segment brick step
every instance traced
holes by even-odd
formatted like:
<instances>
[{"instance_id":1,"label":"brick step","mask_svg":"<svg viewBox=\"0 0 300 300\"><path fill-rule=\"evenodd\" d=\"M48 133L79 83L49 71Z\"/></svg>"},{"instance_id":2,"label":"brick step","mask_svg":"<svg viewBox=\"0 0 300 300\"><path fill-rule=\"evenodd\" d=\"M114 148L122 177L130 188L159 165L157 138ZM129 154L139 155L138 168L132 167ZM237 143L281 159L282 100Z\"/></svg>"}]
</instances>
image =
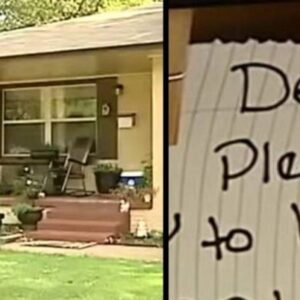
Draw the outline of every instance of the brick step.
<instances>
[{"instance_id":1,"label":"brick step","mask_svg":"<svg viewBox=\"0 0 300 300\"><path fill-rule=\"evenodd\" d=\"M101 210L103 209L113 211L119 211L120 206L120 202L118 201L106 201L86 202L82 200L77 202L72 201L68 202L67 201L61 202L44 199L38 201L37 205L47 208L48 207L50 207L62 209L80 209Z\"/></svg>"},{"instance_id":2,"label":"brick step","mask_svg":"<svg viewBox=\"0 0 300 300\"><path fill-rule=\"evenodd\" d=\"M105 238L109 236L115 234L111 232L103 232L99 233L91 232L81 232L67 231L45 230L36 230L38 231L34 231L26 233L26 237L35 240L54 240L58 241L79 242L96 242L99 244L103 244L105 240Z\"/></svg>"},{"instance_id":3,"label":"brick step","mask_svg":"<svg viewBox=\"0 0 300 300\"><path fill-rule=\"evenodd\" d=\"M122 225L122 223L118 221L95 221L85 220L83 221L79 220L51 219L45 219L38 224L38 230L50 230L73 231L96 232L111 232L122 233L127 231L127 226Z\"/></svg>"},{"instance_id":4,"label":"brick step","mask_svg":"<svg viewBox=\"0 0 300 300\"><path fill-rule=\"evenodd\" d=\"M102 221L121 221L119 222L125 221L129 219L129 213L114 212L103 210L87 210L83 209L81 210L75 209L71 209L65 210L55 208L57 209L52 209L46 212L47 219L54 219L75 220L79 220Z\"/></svg>"}]
</instances>

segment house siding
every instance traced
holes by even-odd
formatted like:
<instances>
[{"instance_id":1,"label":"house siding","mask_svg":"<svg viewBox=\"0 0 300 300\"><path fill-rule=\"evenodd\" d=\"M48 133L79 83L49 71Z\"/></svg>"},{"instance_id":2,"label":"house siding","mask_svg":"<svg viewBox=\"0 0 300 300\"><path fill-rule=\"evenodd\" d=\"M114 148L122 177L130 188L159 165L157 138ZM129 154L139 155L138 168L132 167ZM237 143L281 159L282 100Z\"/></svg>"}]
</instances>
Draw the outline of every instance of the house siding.
<instances>
[{"instance_id":1,"label":"house siding","mask_svg":"<svg viewBox=\"0 0 300 300\"><path fill-rule=\"evenodd\" d=\"M153 186L157 191L157 192L153 200L153 208L150 210L143 210L145 211L136 210L132 211L131 218L131 231L135 231L137 224L140 219L144 219L150 230L154 230L163 231L163 130L162 132L163 124L163 61L162 56L155 56L151 58L152 62L152 105L151 109L152 113L152 147L153 169Z\"/></svg>"},{"instance_id":2,"label":"house siding","mask_svg":"<svg viewBox=\"0 0 300 300\"><path fill-rule=\"evenodd\" d=\"M74 53L21 58L4 60L0 68L0 79L2 83L37 82L48 80L70 80L82 78L103 77L117 77L118 83L124 86L123 93L118 96L118 114L136 114L136 122L134 128L118 130L118 163L125 170L141 170L142 166L141 162L149 159L154 155L154 164L159 164L155 167L154 178L154 185L159 191L154 200L153 210L137 211L132 211L132 217L131 230L135 229L138 219L142 218L146 220L150 229L162 230L162 156L162 123L162 111L157 114L157 109L162 106L162 59L155 60L150 56L158 54L159 48L153 50L142 50L110 51L112 57L108 57L107 52L91 52L89 56L85 53ZM3 179L10 180L16 177L17 166L2 166L0 170ZM86 185L89 190L96 190L92 166L87 166L86 171ZM36 167L37 171L43 173L47 168ZM78 63L84 59L85 63Z\"/></svg>"}]
</instances>

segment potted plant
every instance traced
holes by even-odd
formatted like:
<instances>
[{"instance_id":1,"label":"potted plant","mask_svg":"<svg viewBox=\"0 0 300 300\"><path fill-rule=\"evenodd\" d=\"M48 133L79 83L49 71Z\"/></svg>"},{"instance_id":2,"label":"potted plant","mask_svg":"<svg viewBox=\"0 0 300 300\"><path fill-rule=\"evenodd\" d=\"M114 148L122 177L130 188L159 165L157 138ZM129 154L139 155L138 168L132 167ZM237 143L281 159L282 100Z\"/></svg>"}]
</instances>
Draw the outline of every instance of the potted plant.
<instances>
[{"instance_id":1,"label":"potted plant","mask_svg":"<svg viewBox=\"0 0 300 300\"><path fill-rule=\"evenodd\" d=\"M142 187L152 188L153 184L153 171L152 162L150 161L144 161L142 162L143 168L143 175L144 177Z\"/></svg>"},{"instance_id":2,"label":"potted plant","mask_svg":"<svg viewBox=\"0 0 300 300\"><path fill-rule=\"evenodd\" d=\"M109 193L109 192L117 187L121 177L122 169L117 166L119 165L110 163L102 164L95 165L94 170L95 180L98 193Z\"/></svg>"},{"instance_id":3,"label":"potted plant","mask_svg":"<svg viewBox=\"0 0 300 300\"><path fill-rule=\"evenodd\" d=\"M21 223L24 230L35 230L37 227L37 223L42 219L43 215L43 208L35 206L35 200L39 198L41 191L42 186L40 182L34 178L31 171L29 167L24 167L23 172L17 179L14 183L14 194L16 197L16 202L12 209L13 212Z\"/></svg>"},{"instance_id":4,"label":"potted plant","mask_svg":"<svg viewBox=\"0 0 300 300\"><path fill-rule=\"evenodd\" d=\"M37 226L37 223L42 220L43 214L43 208L39 207L35 207L33 202L31 203L27 202L22 202L15 204L12 209L13 212L21 223L22 224L22 228L26 231L36 230Z\"/></svg>"}]
</instances>

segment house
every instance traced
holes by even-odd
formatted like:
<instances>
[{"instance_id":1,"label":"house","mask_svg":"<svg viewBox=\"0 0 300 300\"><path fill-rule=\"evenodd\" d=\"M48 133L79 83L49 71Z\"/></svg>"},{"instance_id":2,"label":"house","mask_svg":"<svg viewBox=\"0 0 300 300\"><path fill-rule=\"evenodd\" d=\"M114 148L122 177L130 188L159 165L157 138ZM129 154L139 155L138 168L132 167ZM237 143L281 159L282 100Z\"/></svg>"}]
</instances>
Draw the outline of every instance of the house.
<instances>
[{"instance_id":1,"label":"house","mask_svg":"<svg viewBox=\"0 0 300 300\"><path fill-rule=\"evenodd\" d=\"M162 5L155 5L124 11L98 14L50 24L38 27L34 27L0 33L0 73L1 107L0 121L1 125L0 162L2 180L10 180L16 175L16 171L22 164L35 164L29 156L30 149L36 148L47 143L57 146L64 152L69 141L81 135L87 135L95 140L91 158L92 163L107 161L117 162L125 171L140 171L142 167L141 162L152 158L153 172L153 185L158 191L150 211L132 211L132 229L138 217L144 218L151 229L162 230L162 200L163 188L162 184L163 152L162 118L163 112L162 68L163 64L162 47ZM89 189L96 190L91 166L87 166L86 182ZM36 165L36 169L46 167Z\"/></svg>"}]
</instances>

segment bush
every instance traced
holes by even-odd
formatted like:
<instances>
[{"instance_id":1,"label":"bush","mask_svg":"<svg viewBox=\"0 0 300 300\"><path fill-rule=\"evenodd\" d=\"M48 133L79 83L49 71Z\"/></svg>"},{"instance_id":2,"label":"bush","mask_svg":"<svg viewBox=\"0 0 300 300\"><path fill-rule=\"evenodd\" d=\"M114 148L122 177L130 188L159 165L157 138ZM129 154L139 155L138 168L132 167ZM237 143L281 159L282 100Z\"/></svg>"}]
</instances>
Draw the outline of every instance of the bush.
<instances>
[{"instance_id":1,"label":"bush","mask_svg":"<svg viewBox=\"0 0 300 300\"><path fill-rule=\"evenodd\" d=\"M20 216L25 214L34 210L34 208L31 204L27 203L19 203L15 205L14 205L12 209L13 212L19 220Z\"/></svg>"},{"instance_id":2,"label":"bush","mask_svg":"<svg viewBox=\"0 0 300 300\"><path fill-rule=\"evenodd\" d=\"M142 186L145 188L152 188L153 184L153 173L152 162L150 161L144 161L143 164L143 171L144 181Z\"/></svg>"},{"instance_id":3,"label":"bush","mask_svg":"<svg viewBox=\"0 0 300 300\"><path fill-rule=\"evenodd\" d=\"M122 169L117 166L119 165L115 164L107 163L106 164L102 163L103 164L98 164L93 168L95 169L93 169L95 173L98 172L112 172L121 173L122 171Z\"/></svg>"}]
</instances>

